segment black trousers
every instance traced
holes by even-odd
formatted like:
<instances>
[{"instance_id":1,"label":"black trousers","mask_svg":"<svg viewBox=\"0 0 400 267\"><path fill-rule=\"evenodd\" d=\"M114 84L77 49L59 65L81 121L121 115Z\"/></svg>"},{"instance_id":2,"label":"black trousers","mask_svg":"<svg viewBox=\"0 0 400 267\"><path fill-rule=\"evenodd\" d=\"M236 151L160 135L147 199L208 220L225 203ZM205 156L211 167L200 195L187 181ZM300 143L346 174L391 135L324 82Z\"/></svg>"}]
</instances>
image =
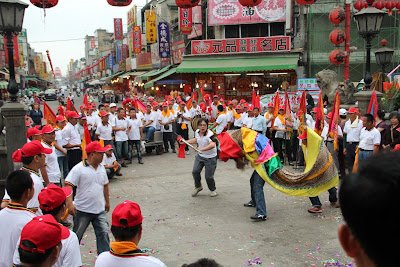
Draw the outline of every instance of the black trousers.
<instances>
[{"instance_id":1,"label":"black trousers","mask_svg":"<svg viewBox=\"0 0 400 267\"><path fill-rule=\"evenodd\" d=\"M170 148L174 150L175 148L174 143L173 132L163 132L163 137L164 149L167 150L169 149L168 142L170 146Z\"/></svg>"},{"instance_id":2,"label":"black trousers","mask_svg":"<svg viewBox=\"0 0 400 267\"><path fill-rule=\"evenodd\" d=\"M75 149L71 150L67 150L67 155L68 167L70 171L76 164L77 164L82 161L82 153L81 149Z\"/></svg>"},{"instance_id":3,"label":"black trousers","mask_svg":"<svg viewBox=\"0 0 400 267\"><path fill-rule=\"evenodd\" d=\"M181 128L182 124L177 124L177 134L181 136L186 140L190 139L189 138L189 132L188 128L185 129L184 130ZM189 147L187 145L185 148L185 151L189 151ZM186 126L188 127L188 125Z\"/></svg>"}]
</instances>

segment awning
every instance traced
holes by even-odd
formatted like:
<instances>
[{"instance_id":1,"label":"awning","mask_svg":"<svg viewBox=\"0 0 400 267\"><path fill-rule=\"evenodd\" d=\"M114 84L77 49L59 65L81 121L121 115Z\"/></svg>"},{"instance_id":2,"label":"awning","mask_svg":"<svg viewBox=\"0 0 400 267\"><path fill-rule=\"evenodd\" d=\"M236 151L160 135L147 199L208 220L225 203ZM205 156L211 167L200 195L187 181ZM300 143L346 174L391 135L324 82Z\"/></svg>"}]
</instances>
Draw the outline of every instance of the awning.
<instances>
[{"instance_id":1,"label":"awning","mask_svg":"<svg viewBox=\"0 0 400 267\"><path fill-rule=\"evenodd\" d=\"M112 78L118 77L124 73L124 71L120 71L114 74L109 76L108 78L114 79Z\"/></svg>"},{"instance_id":2,"label":"awning","mask_svg":"<svg viewBox=\"0 0 400 267\"><path fill-rule=\"evenodd\" d=\"M156 78L146 83L145 82L144 88L148 88L154 86L154 83L158 81L175 73L177 68L173 68L165 72Z\"/></svg>"},{"instance_id":3,"label":"awning","mask_svg":"<svg viewBox=\"0 0 400 267\"><path fill-rule=\"evenodd\" d=\"M39 80L35 77L25 77L25 80L28 81L33 81L38 82Z\"/></svg>"},{"instance_id":4,"label":"awning","mask_svg":"<svg viewBox=\"0 0 400 267\"><path fill-rule=\"evenodd\" d=\"M267 71L276 70L289 70L297 68L297 63L299 58L297 54L296 56L290 55L292 56L285 56L275 57L271 56L255 58L222 58L208 59L188 58L184 59L182 63L177 67L177 73L204 73L221 72L225 73L236 72Z\"/></svg>"},{"instance_id":5,"label":"awning","mask_svg":"<svg viewBox=\"0 0 400 267\"><path fill-rule=\"evenodd\" d=\"M8 82L6 81L0 81L0 89L7 89L8 86Z\"/></svg>"},{"instance_id":6,"label":"awning","mask_svg":"<svg viewBox=\"0 0 400 267\"><path fill-rule=\"evenodd\" d=\"M187 82L186 80L174 79L169 79L167 80L161 80L157 81L157 84L162 84L160 85L165 84L186 84Z\"/></svg>"},{"instance_id":7,"label":"awning","mask_svg":"<svg viewBox=\"0 0 400 267\"><path fill-rule=\"evenodd\" d=\"M165 72L171 68L171 65L169 65L161 69L158 69L152 70L141 75L140 74L140 78L145 79L147 79L149 77L159 75Z\"/></svg>"}]
</instances>

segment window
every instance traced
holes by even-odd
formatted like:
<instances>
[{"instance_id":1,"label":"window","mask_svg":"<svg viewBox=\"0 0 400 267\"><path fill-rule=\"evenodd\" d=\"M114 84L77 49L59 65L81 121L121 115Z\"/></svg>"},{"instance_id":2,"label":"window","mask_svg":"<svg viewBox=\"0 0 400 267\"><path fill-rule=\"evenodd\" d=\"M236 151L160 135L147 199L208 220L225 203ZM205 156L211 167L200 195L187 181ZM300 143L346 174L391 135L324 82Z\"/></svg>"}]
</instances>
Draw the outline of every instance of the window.
<instances>
[{"instance_id":1,"label":"window","mask_svg":"<svg viewBox=\"0 0 400 267\"><path fill-rule=\"evenodd\" d=\"M240 37L239 33L239 29L240 25L226 25L225 28L225 38L238 38Z\"/></svg>"},{"instance_id":2,"label":"window","mask_svg":"<svg viewBox=\"0 0 400 267\"><path fill-rule=\"evenodd\" d=\"M278 36L285 35L285 23L283 22L278 22L274 23L271 23L270 26L270 36Z\"/></svg>"}]
</instances>

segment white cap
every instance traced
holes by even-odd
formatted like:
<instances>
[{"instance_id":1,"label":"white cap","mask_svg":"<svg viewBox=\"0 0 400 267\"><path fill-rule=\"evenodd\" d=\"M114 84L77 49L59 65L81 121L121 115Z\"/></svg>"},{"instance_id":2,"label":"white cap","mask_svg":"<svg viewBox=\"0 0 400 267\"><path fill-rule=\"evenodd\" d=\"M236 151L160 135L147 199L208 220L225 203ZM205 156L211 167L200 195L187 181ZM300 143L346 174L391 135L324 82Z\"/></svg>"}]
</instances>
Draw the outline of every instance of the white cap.
<instances>
[{"instance_id":1,"label":"white cap","mask_svg":"<svg viewBox=\"0 0 400 267\"><path fill-rule=\"evenodd\" d=\"M111 103L110 105L110 109L112 107L117 107L117 105L115 103Z\"/></svg>"},{"instance_id":2,"label":"white cap","mask_svg":"<svg viewBox=\"0 0 400 267\"><path fill-rule=\"evenodd\" d=\"M347 114L347 110L343 108L339 109L339 115L342 116L346 116Z\"/></svg>"}]
</instances>

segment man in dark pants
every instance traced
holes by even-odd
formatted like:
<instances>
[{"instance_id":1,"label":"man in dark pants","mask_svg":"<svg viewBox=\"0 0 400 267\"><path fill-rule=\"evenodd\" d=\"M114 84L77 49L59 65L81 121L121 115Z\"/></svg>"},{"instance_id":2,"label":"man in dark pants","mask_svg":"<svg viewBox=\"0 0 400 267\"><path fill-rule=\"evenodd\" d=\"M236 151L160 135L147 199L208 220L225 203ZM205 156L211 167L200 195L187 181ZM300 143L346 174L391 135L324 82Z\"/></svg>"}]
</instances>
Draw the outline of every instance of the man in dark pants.
<instances>
[{"instance_id":1,"label":"man in dark pants","mask_svg":"<svg viewBox=\"0 0 400 267\"><path fill-rule=\"evenodd\" d=\"M267 218L267 213L264 193L263 189L265 182L259 174L254 170L252 175L250 179L251 199L249 202L244 204L245 207L256 207L256 213L255 215L250 217L251 219L259 221L265 221Z\"/></svg>"},{"instance_id":2,"label":"man in dark pants","mask_svg":"<svg viewBox=\"0 0 400 267\"><path fill-rule=\"evenodd\" d=\"M174 154L175 152L174 140L173 131L173 124L171 124L175 121L175 117L172 112L168 110L168 104L163 102L162 106L162 110L161 115L159 118L159 122L161 126L161 130L163 134L164 152L167 153L169 152L169 149L168 142Z\"/></svg>"},{"instance_id":3,"label":"man in dark pants","mask_svg":"<svg viewBox=\"0 0 400 267\"><path fill-rule=\"evenodd\" d=\"M177 124L177 134L181 136L186 140L190 139L189 138L189 127L188 129L191 120L190 115L186 107L186 105L184 101L180 102L179 107L177 111L177 120L176 118ZM186 154L189 154L189 148L187 145L185 148Z\"/></svg>"},{"instance_id":4,"label":"man in dark pants","mask_svg":"<svg viewBox=\"0 0 400 267\"><path fill-rule=\"evenodd\" d=\"M358 116L358 110L352 106L348 111L348 115L349 119L345 124L343 131L344 135L344 154L346 155L348 172L351 173L353 169L354 162L356 149L359 143L361 130L363 127L363 122Z\"/></svg>"},{"instance_id":5,"label":"man in dark pants","mask_svg":"<svg viewBox=\"0 0 400 267\"><path fill-rule=\"evenodd\" d=\"M67 150L68 169L70 170L77 164L82 161L81 141L79 133L75 127L78 121L79 115L76 111L70 111L67 115L68 124L64 127L62 135L65 145L62 146Z\"/></svg>"}]
</instances>

